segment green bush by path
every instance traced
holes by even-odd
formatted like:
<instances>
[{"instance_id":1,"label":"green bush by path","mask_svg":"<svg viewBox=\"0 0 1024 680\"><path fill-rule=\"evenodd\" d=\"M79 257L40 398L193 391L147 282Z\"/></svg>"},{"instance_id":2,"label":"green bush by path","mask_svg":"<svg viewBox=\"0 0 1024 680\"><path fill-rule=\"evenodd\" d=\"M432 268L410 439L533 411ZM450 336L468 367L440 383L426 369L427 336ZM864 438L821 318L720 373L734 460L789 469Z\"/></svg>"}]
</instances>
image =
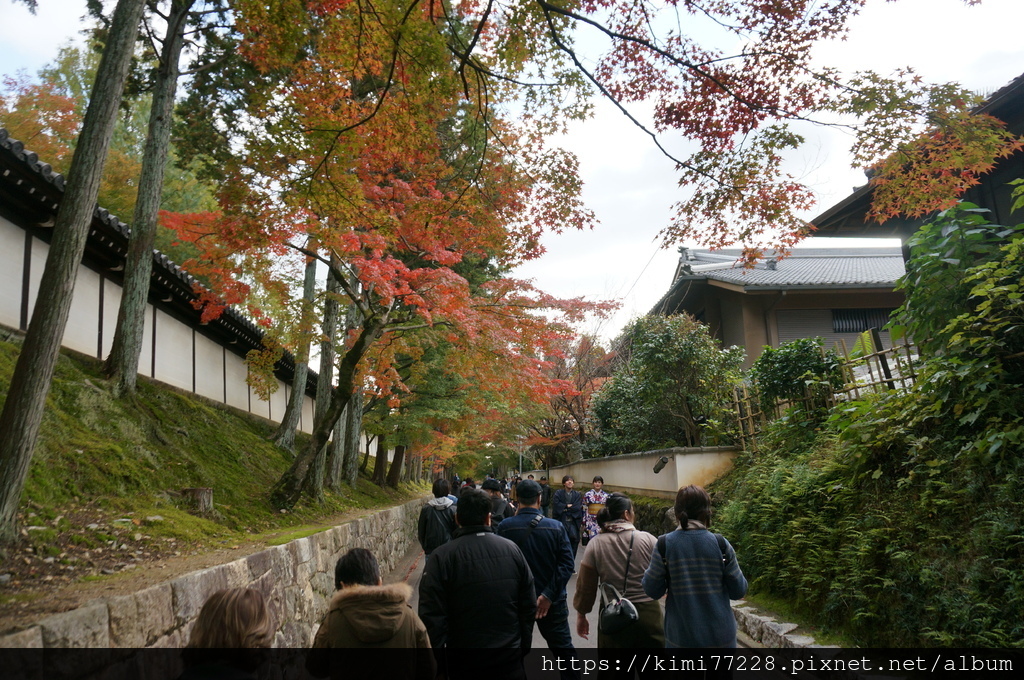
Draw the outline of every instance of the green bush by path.
<instances>
[{"instance_id":1,"label":"green bush by path","mask_svg":"<svg viewBox=\"0 0 1024 680\"><path fill-rule=\"evenodd\" d=\"M995 471L956 461L926 464L913 475L899 476L865 470L831 431L821 431L810 449L795 452L779 445L742 458L733 473L713 486L719 498L730 498L718 511L716 527L733 541L753 591L787 599L812 623L846 633L861 646L1024 646L1024 459ZM789 423L780 423L776 428L784 433Z\"/></svg>"}]
</instances>

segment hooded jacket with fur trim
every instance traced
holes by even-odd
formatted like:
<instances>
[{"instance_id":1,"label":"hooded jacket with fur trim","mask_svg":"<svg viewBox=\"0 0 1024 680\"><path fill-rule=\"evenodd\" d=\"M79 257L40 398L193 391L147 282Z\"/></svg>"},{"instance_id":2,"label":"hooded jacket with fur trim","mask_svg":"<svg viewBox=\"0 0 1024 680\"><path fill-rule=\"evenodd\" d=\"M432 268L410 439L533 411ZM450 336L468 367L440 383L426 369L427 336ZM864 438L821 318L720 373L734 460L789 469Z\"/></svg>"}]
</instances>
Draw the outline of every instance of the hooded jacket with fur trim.
<instances>
[{"instance_id":1,"label":"hooded jacket with fur trim","mask_svg":"<svg viewBox=\"0 0 1024 680\"><path fill-rule=\"evenodd\" d=\"M356 647L375 647L426 648L430 646L425 627L408 603L411 592L410 585L403 583L380 586L350 586L336 592L332 599L327 615L316 636L313 647L347 648Z\"/></svg>"},{"instance_id":2,"label":"hooded jacket with fur trim","mask_svg":"<svg viewBox=\"0 0 1024 680\"><path fill-rule=\"evenodd\" d=\"M306 660L307 670L315 677L347 678L358 677L399 677L417 680L434 680L436 665L425 626L408 603L412 588L406 582L381 586L350 586L336 592L332 598L328 612L315 637L312 650ZM339 657L328 649L361 649L401 648L405 650L384 655L373 653L360 655L350 651Z\"/></svg>"}]
</instances>

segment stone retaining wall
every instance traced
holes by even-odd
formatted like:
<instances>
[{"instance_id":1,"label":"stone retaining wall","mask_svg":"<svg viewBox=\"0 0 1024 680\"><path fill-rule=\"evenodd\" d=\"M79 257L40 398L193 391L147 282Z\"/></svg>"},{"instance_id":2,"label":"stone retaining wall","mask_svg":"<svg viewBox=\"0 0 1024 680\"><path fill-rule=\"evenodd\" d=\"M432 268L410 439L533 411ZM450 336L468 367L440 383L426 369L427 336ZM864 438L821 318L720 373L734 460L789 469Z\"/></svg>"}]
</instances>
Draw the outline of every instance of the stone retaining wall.
<instances>
[{"instance_id":1,"label":"stone retaining wall","mask_svg":"<svg viewBox=\"0 0 1024 680\"><path fill-rule=\"evenodd\" d=\"M0 637L0 647L91 648L184 648L203 602L218 589L252 586L267 595L274 620L279 623L274 647L310 647L313 632L324 615L334 586L333 569L338 558L349 549L359 547L368 549L377 557L383 573L388 573L416 543L416 524L422 500L381 511L322 532L256 553L229 563L191 573L133 594L93 600L77 609L53 615L22 631Z\"/></svg>"}]
</instances>

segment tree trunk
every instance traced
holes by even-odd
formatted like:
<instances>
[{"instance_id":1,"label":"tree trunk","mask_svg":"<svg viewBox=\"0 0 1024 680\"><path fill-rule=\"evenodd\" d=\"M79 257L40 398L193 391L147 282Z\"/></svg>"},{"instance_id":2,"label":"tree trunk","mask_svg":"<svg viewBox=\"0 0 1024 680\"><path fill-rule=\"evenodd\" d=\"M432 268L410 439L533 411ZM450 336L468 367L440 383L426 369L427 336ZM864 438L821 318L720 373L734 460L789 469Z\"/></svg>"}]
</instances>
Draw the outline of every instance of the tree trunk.
<instances>
[{"instance_id":1,"label":"tree trunk","mask_svg":"<svg viewBox=\"0 0 1024 680\"><path fill-rule=\"evenodd\" d=\"M75 282L96 204L99 186L144 6L143 0L119 0L114 15L68 176L31 321L13 374L0 420L0 542L12 541L17 535L17 510L41 424L46 396L49 391L71 305Z\"/></svg>"},{"instance_id":2,"label":"tree trunk","mask_svg":"<svg viewBox=\"0 0 1024 680\"><path fill-rule=\"evenodd\" d=\"M393 459L386 480L387 485L396 489L400 481L407 447L404 445L396 445L394 450Z\"/></svg>"},{"instance_id":3,"label":"tree trunk","mask_svg":"<svg viewBox=\"0 0 1024 680\"><path fill-rule=\"evenodd\" d=\"M336 423L329 447L326 484L333 492L341 493L341 484L343 477L343 466L345 459L345 444L347 437L347 415L352 406L351 402Z\"/></svg>"},{"instance_id":4,"label":"tree trunk","mask_svg":"<svg viewBox=\"0 0 1024 680\"><path fill-rule=\"evenodd\" d=\"M213 511L213 489L208 487L197 487L193 488L183 488L181 492L186 501L190 513L200 515L207 515Z\"/></svg>"},{"instance_id":5,"label":"tree trunk","mask_svg":"<svg viewBox=\"0 0 1024 680\"><path fill-rule=\"evenodd\" d=\"M363 474L367 474L370 455L371 445L375 438L376 437L371 436L367 438L366 447L361 465L360 466L360 472Z\"/></svg>"},{"instance_id":6,"label":"tree trunk","mask_svg":"<svg viewBox=\"0 0 1024 680\"><path fill-rule=\"evenodd\" d=\"M377 437L377 451L373 476L373 482L382 487L386 485L387 477L386 473L387 469L387 454L388 448L386 435L382 434Z\"/></svg>"},{"instance_id":7,"label":"tree trunk","mask_svg":"<svg viewBox=\"0 0 1024 680\"><path fill-rule=\"evenodd\" d=\"M307 474L303 489L307 496L313 499L316 503L321 504L325 502L324 488L327 454L330 443L326 441L314 458L313 462Z\"/></svg>"},{"instance_id":8,"label":"tree trunk","mask_svg":"<svg viewBox=\"0 0 1024 680\"><path fill-rule=\"evenodd\" d=\"M344 453L343 474L344 480L353 488L357 486L359 471L359 444L362 432L363 398L363 390L357 386L345 415L346 421L346 433L343 449ZM349 329L358 327L360 323L359 311L354 304L350 304L347 311L345 326ZM349 280L350 288L355 289L359 285L357 277L353 274Z\"/></svg>"},{"instance_id":9,"label":"tree trunk","mask_svg":"<svg viewBox=\"0 0 1024 680\"><path fill-rule=\"evenodd\" d=\"M278 446L293 452L295 447L295 437L304 403L311 339L311 335L307 329L311 328L316 286L316 260L309 257L305 267L301 319L301 339L295 353L295 371L292 384L292 390L285 414L273 439ZM307 243L307 248L312 244Z\"/></svg>"},{"instance_id":10,"label":"tree trunk","mask_svg":"<svg viewBox=\"0 0 1024 680\"><path fill-rule=\"evenodd\" d=\"M135 393L145 325L145 315L153 264L153 255L164 176L168 155L173 116L174 97L179 74L179 64L189 10L195 0L173 0L167 20L167 27L158 67L136 201L126 257L122 294L112 347L104 366L104 373L116 380L115 392L121 396Z\"/></svg>"},{"instance_id":11,"label":"tree trunk","mask_svg":"<svg viewBox=\"0 0 1024 680\"><path fill-rule=\"evenodd\" d=\"M335 423L350 401L353 390L357 365L374 341L380 337L388 319L384 317L364 326L352 345L346 352L339 365L338 374L338 386L334 391L328 409L316 417L313 432L308 444L297 457L271 490L270 499L274 506L280 508L292 508L300 497L315 459L328 440Z\"/></svg>"}]
</instances>

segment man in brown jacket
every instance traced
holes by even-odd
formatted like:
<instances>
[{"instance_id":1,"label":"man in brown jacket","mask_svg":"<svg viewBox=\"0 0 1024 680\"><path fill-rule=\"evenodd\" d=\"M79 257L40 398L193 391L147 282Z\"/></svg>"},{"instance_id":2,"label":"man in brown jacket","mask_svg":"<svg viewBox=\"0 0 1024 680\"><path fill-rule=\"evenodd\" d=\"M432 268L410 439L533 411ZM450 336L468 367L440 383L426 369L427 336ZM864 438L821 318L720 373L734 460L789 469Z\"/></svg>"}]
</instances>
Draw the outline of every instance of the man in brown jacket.
<instances>
[{"instance_id":1,"label":"man in brown jacket","mask_svg":"<svg viewBox=\"0 0 1024 680\"><path fill-rule=\"evenodd\" d=\"M335 571L336 591L331 601L328 612L315 636L313 648L307 660L307 670L316 677L360 677L361 673L352 674L363 666L372 676L433 679L436 669L426 628L408 602L412 589L405 583L383 585L377 560L368 550L355 547L338 560ZM358 649L382 649L396 650L385 655L354 651ZM331 653L324 650L343 648L353 650L345 653Z\"/></svg>"}]
</instances>

